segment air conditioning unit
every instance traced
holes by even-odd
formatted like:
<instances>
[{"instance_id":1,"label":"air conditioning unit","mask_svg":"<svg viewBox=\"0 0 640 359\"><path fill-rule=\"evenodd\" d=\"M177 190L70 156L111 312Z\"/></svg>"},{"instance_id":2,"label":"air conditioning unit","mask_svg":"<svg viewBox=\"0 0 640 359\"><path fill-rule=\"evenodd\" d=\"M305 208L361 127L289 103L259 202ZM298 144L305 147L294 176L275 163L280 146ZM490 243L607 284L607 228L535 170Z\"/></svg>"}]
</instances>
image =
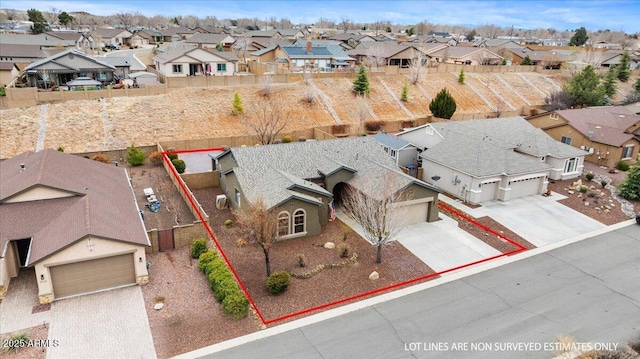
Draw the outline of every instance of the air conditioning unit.
<instances>
[{"instance_id":1,"label":"air conditioning unit","mask_svg":"<svg viewBox=\"0 0 640 359\"><path fill-rule=\"evenodd\" d=\"M226 195L222 194L223 195L217 195L216 198L216 208L219 209L223 209L227 207L227 199Z\"/></svg>"}]
</instances>

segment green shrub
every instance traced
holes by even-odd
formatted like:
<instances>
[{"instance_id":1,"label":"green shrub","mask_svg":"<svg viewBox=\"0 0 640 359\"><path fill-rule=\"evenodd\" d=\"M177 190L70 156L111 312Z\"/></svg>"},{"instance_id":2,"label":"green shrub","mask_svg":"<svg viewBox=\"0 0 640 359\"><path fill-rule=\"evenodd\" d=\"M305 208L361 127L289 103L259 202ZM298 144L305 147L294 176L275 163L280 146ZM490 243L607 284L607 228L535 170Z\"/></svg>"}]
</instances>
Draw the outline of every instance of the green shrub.
<instances>
[{"instance_id":1,"label":"green shrub","mask_svg":"<svg viewBox=\"0 0 640 359\"><path fill-rule=\"evenodd\" d=\"M222 308L224 314L234 318L243 318L247 316L249 303L246 297L239 293L234 293L225 297L222 303Z\"/></svg>"},{"instance_id":2,"label":"green shrub","mask_svg":"<svg viewBox=\"0 0 640 359\"><path fill-rule=\"evenodd\" d=\"M238 292L238 287L235 281L231 278L226 277L216 281L216 285L214 289L214 296L217 301L221 303L227 296L232 295Z\"/></svg>"},{"instance_id":3,"label":"green shrub","mask_svg":"<svg viewBox=\"0 0 640 359\"><path fill-rule=\"evenodd\" d=\"M155 166L159 166L162 165L163 159L163 154L157 151L153 151L147 158L148 161Z\"/></svg>"},{"instance_id":4,"label":"green shrub","mask_svg":"<svg viewBox=\"0 0 640 359\"><path fill-rule=\"evenodd\" d=\"M292 137L289 135L285 135L282 139L282 143L291 143L292 141Z\"/></svg>"},{"instance_id":5,"label":"green shrub","mask_svg":"<svg viewBox=\"0 0 640 359\"><path fill-rule=\"evenodd\" d=\"M2 85L0 88L0 97L2 97L6 96L5 85Z\"/></svg>"},{"instance_id":6,"label":"green shrub","mask_svg":"<svg viewBox=\"0 0 640 359\"><path fill-rule=\"evenodd\" d=\"M225 220L224 223L225 227L229 228L233 226L233 220L229 219Z\"/></svg>"},{"instance_id":7,"label":"green shrub","mask_svg":"<svg viewBox=\"0 0 640 359\"><path fill-rule=\"evenodd\" d=\"M271 294L278 295L284 292L288 287L290 283L290 276L288 272L282 271L278 271L271 274L268 278L266 282L267 288Z\"/></svg>"},{"instance_id":8,"label":"green shrub","mask_svg":"<svg viewBox=\"0 0 640 359\"><path fill-rule=\"evenodd\" d=\"M245 111L242 102L242 100L237 92L235 92L234 95L234 99L232 105L232 115L237 115L244 114Z\"/></svg>"},{"instance_id":9,"label":"green shrub","mask_svg":"<svg viewBox=\"0 0 640 359\"><path fill-rule=\"evenodd\" d=\"M586 193L588 191L588 187L586 186L581 186L579 189L580 192L582 193Z\"/></svg>"},{"instance_id":10,"label":"green shrub","mask_svg":"<svg viewBox=\"0 0 640 359\"><path fill-rule=\"evenodd\" d=\"M628 171L630 167L631 166L624 161L619 161L616 166L616 168L622 171Z\"/></svg>"},{"instance_id":11,"label":"green shrub","mask_svg":"<svg viewBox=\"0 0 640 359\"><path fill-rule=\"evenodd\" d=\"M13 335L7 339L7 346L4 347L3 350L8 353L15 351L19 349L27 346L30 339L29 335L26 333L18 333Z\"/></svg>"},{"instance_id":12,"label":"green shrub","mask_svg":"<svg viewBox=\"0 0 640 359\"><path fill-rule=\"evenodd\" d=\"M205 272L205 267L210 263L216 259L218 258L217 252L212 249L207 249L206 251L200 254L198 261L198 265L201 271Z\"/></svg>"},{"instance_id":13,"label":"green shrub","mask_svg":"<svg viewBox=\"0 0 640 359\"><path fill-rule=\"evenodd\" d=\"M603 188L604 188L608 185L608 181L604 180L603 180L600 182Z\"/></svg>"},{"instance_id":14,"label":"green shrub","mask_svg":"<svg viewBox=\"0 0 640 359\"><path fill-rule=\"evenodd\" d=\"M592 181L595 176L593 173L590 172L585 175L585 176L588 181Z\"/></svg>"},{"instance_id":15,"label":"green shrub","mask_svg":"<svg viewBox=\"0 0 640 359\"><path fill-rule=\"evenodd\" d=\"M204 270L203 270L205 274L208 278L213 272L220 273L227 268L224 262L218 258L216 258L209 263L204 265ZM212 278L214 279L214 281L220 278L220 274L218 274L216 278Z\"/></svg>"},{"instance_id":16,"label":"green shrub","mask_svg":"<svg viewBox=\"0 0 640 359\"><path fill-rule=\"evenodd\" d=\"M207 240L204 238L200 238L192 241L191 248L191 256L194 258L199 259L200 255L208 251L207 244Z\"/></svg>"},{"instance_id":17,"label":"green shrub","mask_svg":"<svg viewBox=\"0 0 640 359\"><path fill-rule=\"evenodd\" d=\"M351 256L352 252L352 250L350 246L346 243L342 242L337 245L336 248L337 251L339 256L343 258L347 258Z\"/></svg>"},{"instance_id":18,"label":"green shrub","mask_svg":"<svg viewBox=\"0 0 640 359\"><path fill-rule=\"evenodd\" d=\"M186 168L186 164L185 164L184 160L180 159L174 159L171 161L177 172L180 174L184 173Z\"/></svg>"},{"instance_id":19,"label":"green shrub","mask_svg":"<svg viewBox=\"0 0 640 359\"><path fill-rule=\"evenodd\" d=\"M586 195L590 198L594 198L596 195L596 193L592 191L591 191Z\"/></svg>"},{"instance_id":20,"label":"green shrub","mask_svg":"<svg viewBox=\"0 0 640 359\"><path fill-rule=\"evenodd\" d=\"M58 146L57 151L60 152L64 152L64 147L60 146Z\"/></svg>"},{"instance_id":21,"label":"green shrub","mask_svg":"<svg viewBox=\"0 0 640 359\"><path fill-rule=\"evenodd\" d=\"M132 144L130 148L128 148L127 153L127 161L130 165L135 166L139 166L143 164L145 160L145 152L137 148Z\"/></svg>"},{"instance_id":22,"label":"green shrub","mask_svg":"<svg viewBox=\"0 0 640 359\"><path fill-rule=\"evenodd\" d=\"M178 154L176 153L176 149L172 147L171 147L167 149L167 155L170 161L176 159L178 159Z\"/></svg>"},{"instance_id":23,"label":"green shrub","mask_svg":"<svg viewBox=\"0 0 640 359\"><path fill-rule=\"evenodd\" d=\"M408 94L408 87L406 81L403 86L400 98L400 100L404 102L408 102L409 101Z\"/></svg>"}]
</instances>

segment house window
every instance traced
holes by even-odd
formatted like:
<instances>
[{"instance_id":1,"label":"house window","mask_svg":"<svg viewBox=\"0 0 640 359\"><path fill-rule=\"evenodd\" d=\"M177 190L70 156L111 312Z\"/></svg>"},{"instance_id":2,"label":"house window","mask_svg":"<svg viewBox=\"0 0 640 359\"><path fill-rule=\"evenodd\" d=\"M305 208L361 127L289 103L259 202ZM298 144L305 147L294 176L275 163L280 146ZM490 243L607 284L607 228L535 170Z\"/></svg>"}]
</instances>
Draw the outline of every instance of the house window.
<instances>
[{"instance_id":1,"label":"house window","mask_svg":"<svg viewBox=\"0 0 640 359\"><path fill-rule=\"evenodd\" d=\"M221 63L217 64L217 71L220 72L225 72L227 71L226 67L226 63L220 64Z\"/></svg>"},{"instance_id":2,"label":"house window","mask_svg":"<svg viewBox=\"0 0 640 359\"><path fill-rule=\"evenodd\" d=\"M172 66L172 72L175 73L182 73L182 65L180 64L175 64L173 65Z\"/></svg>"},{"instance_id":3,"label":"house window","mask_svg":"<svg viewBox=\"0 0 640 359\"><path fill-rule=\"evenodd\" d=\"M392 158L396 158L396 150L391 149L390 152L390 154Z\"/></svg>"},{"instance_id":4,"label":"house window","mask_svg":"<svg viewBox=\"0 0 640 359\"><path fill-rule=\"evenodd\" d=\"M564 136L562 136L561 141L563 143L570 145L572 144L572 138Z\"/></svg>"},{"instance_id":5,"label":"house window","mask_svg":"<svg viewBox=\"0 0 640 359\"><path fill-rule=\"evenodd\" d=\"M294 213L293 234L305 232L306 223L306 215L305 211L301 209L297 209Z\"/></svg>"},{"instance_id":6,"label":"house window","mask_svg":"<svg viewBox=\"0 0 640 359\"><path fill-rule=\"evenodd\" d=\"M235 197L234 195L235 202L239 207L240 205L240 193L238 189L235 189L235 194L234 192Z\"/></svg>"},{"instance_id":7,"label":"house window","mask_svg":"<svg viewBox=\"0 0 640 359\"><path fill-rule=\"evenodd\" d=\"M290 232L290 215L288 212L284 211L278 215L278 237L287 236Z\"/></svg>"},{"instance_id":8,"label":"house window","mask_svg":"<svg viewBox=\"0 0 640 359\"><path fill-rule=\"evenodd\" d=\"M633 151L633 145L629 146L627 146L623 148L622 153L622 159L627 159L632 157Z\"/></svg>"},{"instance_id":9,"label":"house window","mask_svg":"<svg viewBox=\"0 0 640 359\"><path fill-rule=\"evenodd\" d=\"M576 171L577 169L578 162L579 162L577 157L575 158L571 158L565 161L564 173L571 173Z\"/></svg>"}]
</instances>

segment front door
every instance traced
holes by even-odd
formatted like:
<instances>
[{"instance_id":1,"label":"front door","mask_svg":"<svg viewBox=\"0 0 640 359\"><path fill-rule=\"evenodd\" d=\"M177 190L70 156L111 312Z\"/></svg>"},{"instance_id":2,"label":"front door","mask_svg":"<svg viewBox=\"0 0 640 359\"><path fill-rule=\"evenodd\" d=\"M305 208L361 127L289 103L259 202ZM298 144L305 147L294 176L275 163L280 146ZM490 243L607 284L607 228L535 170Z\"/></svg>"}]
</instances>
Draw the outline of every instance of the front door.
<instances>
[{"instance_id":1,"label":"front door","mask_svg":"<svg viewBox=\"0 0 640 359\"><path fill-rule=\"evenodd\" d=\"M19 263L20 267L26 267L27 263L27 261L30 249L31 239L23 239L15 241L18 255Z\"/></svg>"}]
</instances>

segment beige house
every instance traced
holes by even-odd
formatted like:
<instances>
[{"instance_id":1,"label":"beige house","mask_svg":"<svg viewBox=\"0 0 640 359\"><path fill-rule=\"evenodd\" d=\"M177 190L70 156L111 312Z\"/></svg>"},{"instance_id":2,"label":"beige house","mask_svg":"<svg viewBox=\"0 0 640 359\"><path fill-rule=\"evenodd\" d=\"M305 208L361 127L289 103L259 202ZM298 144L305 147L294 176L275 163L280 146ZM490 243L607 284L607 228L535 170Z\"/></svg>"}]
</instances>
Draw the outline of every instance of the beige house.
<instances>
[{"instance_id":1,"label":"beige house","mask_svg":"<svg viewBox=\"0 0 640 359\"><path fill-rule=\"evenodd\" d=\"M578 109L558 110L528 117L527 119L530 124L541 129L554 139L584 150L590 153L585 157L585 161L608 167L615 167L619 161L624 161L630 164L637 160L640 149L640 115L636 115L629 107L619 106L607 106Z\"/></svg>"},{"instance_id":2,"label":"beige house","mask_svg":"<svg viewBox=\"0 0 640 359\"><path fill-rule=\"evenodd\" d=\"M6 85L12 82L16 78L17 78L20 72L17 66L14 62L4 62L0 61L0 86Z\"/></svg>"},{"instance_id":3,"label":"beige house","mask_svg":"<svg viewBox=\"0 0 640 359\"><path fill-rule=\"evenodd\" d=\"M201 48L197 45L187 44L179 44L176 46L168 49L167 52L159 54L153 58L157 70L166 76L172 77L195 76L216 76L233 75L236 71L236 67L238 59L237 55L233 52L218 51L214 50Z\"/></svg>"},{"instance_id":4,"label":"beige house","mask_svg":"<svg viewBox=\"0 0 640 359\"><path fill-rule=\"evenodd\" d=\"M24 268L35 268L40 303L47 303L57 299L124 286L148 283L148 273L146 265L145 249L150 243L125 169L52 150L44 150L39 152L26 152L0 163L0 298L5 295L11 280Z\"/></svg>"},{"instance_id":5,"label":"beige house","mask_svg":"<svg viewBox=\"0 0 640 359\"><path fill-rule=\"evenodd\" d=\"M443 63L461 64L470 65L499 65L503 58L499 55L485 48L473 47L464 47L452 46L429 54L436 62Z\"/></svg>"}]
</instances>

